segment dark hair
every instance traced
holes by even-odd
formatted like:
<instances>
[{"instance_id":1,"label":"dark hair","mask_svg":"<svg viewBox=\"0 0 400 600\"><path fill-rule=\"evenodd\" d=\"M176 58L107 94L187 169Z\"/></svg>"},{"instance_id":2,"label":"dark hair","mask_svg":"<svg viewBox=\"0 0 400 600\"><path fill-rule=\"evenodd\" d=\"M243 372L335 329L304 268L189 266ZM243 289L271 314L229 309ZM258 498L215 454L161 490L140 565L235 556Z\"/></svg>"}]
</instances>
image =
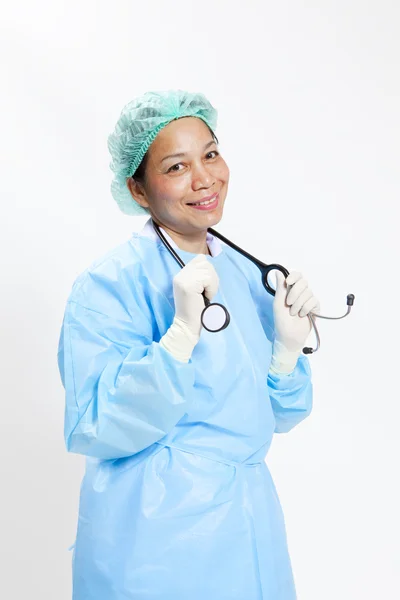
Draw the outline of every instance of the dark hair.
<instances>
[{"instance_id":1,"label":"dark hair","mask_svg":"<svg viewBox=\"0 0 400 600\"><path fill-rule=\"evenodd\" d=\"M145 176L146 168L148 160L148 151L147 151L144 156L141 162L135 172L132 176L132 178L139 182L143 184L145 180ZM216 144L219 144L218 138L208 125L206 124Z\"/></svg>"}]
</instances>

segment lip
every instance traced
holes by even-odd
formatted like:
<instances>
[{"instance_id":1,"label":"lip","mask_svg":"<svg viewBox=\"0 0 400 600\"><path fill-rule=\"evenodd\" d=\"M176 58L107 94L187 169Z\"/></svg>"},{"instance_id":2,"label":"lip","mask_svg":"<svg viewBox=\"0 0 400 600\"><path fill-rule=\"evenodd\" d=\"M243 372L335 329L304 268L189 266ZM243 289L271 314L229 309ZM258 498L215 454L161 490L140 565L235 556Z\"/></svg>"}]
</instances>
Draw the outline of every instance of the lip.
<instances>
[{"instance_id":1,"label":"lip","mask_svg":"<svg viewBox=\"0 0 400 600\"><path fill-rule=\"evenodd\" d=\"M215 193L211 195L195 201L193 202L202 202L210 200L219 194L217 193L219 192L215 192ZM191 204L193 203L188 203Z\"/></svg>"},{"instance_id":2,"label":"lip","mask_svg":"<svg viewBox=\"0 0 400 600\"><path fill-rule=\"evenodd\" d=\"M201 202L211 199L215 199L209 204L205 205L191 205L189 204L187 205L196 210L200 210L207 211L213 210L218 206L219 200L219 193L216 193L206 198L198 201Z\"/></svg>"}]
</instances>

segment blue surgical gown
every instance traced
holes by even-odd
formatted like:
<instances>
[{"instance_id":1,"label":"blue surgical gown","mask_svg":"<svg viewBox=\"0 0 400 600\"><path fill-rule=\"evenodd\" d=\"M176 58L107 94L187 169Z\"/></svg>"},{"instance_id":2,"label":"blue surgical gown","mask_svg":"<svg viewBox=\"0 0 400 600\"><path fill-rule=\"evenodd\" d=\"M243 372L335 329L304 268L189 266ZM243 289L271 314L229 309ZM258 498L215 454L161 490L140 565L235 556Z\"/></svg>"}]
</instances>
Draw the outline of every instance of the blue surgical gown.
<instances>
[{"instance_id":1,"label":"blue surgical gown","mask_svg":"<svg viewBox=\"0 0 400 600\"><path fill-rule=\"evenodd\" d=\"M274 433L288 432L309 415L312 407L312 384L308 358L301 354L292 374L279 375L269 370L274 337L273 298L263 287L259 270L248 260L225 244L218 256L208 256L219 276L219 291L214 301L222 303L230 311L231 321L226 329L215 334L204 330L188 364L177 360L158 343L174 318L173 278L180 268L158 238L149 238L140 231L92 265L75 280L65 311L58 351L59 368L66 395L65 438L68 451L86 455L86 469L81 488L77 529L73 554L73 600L294 600L296 595L281 504L265 460ZM196 255L179 249L182 260L186 263Z\"/></svg>"}]
</instances>

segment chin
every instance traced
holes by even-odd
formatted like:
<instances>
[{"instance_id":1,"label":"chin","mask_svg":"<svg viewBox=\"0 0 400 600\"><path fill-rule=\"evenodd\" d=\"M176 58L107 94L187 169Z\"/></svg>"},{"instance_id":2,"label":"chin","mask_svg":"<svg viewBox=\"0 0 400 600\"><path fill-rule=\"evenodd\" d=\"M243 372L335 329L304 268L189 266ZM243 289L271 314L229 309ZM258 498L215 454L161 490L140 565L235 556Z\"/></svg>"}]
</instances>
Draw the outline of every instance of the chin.
<instances>
[{"instance_id":1,"label":"chin","mask_svg":"<svg viewBox=\"0 0 400 600\"><path fill-rule=\"evenodd\" d=\"M212 227L211 228L218 224L221 220L223 215L222 210L221 212L215 215L210 215L209 224L208 222L208 227Z\"/></svg>"},{"instance_id":2,"label":"chin","mask_svg":"<svg viewBox=\"0 0 400 600\"><path fill-rule=\"evenodd\" d=\"M223 207L219 208L208 215L208 221L209 223L208 227L212 227L220 222L223 216Z\"/></svg>"}]
</instances>

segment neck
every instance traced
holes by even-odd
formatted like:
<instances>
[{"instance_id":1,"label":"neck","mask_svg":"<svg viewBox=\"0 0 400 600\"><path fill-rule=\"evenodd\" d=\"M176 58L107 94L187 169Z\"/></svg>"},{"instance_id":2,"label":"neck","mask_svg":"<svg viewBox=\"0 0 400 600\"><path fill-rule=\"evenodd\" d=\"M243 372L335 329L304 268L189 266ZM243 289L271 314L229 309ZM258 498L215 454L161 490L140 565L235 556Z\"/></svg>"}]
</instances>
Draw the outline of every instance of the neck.
<instances>
[{"instance_id":1,"label":"neck","mask_svg":"<svg viewBox=\"0 0 400 600\"><path fill-rule=\"evenodd\" d=\"M196 254L204 254L209 255L210 253L206 241L207 234L207 230L201 231L191 235L185 235L170 229L164 225L159 224L168 234L181 250Z\"/></svg>"}]
</instances>

